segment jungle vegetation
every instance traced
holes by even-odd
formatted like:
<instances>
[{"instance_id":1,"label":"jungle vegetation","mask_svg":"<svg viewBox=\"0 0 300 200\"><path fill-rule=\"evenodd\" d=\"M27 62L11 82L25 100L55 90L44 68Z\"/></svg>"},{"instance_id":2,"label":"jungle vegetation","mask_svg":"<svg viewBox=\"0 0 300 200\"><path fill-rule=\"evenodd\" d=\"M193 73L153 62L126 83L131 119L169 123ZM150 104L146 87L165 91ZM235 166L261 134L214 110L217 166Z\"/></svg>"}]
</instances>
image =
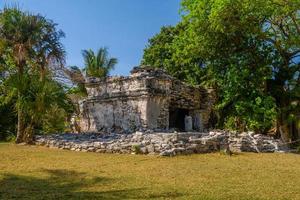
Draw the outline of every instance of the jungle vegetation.
<instances>
[{"instance_id":1,"label":"jungle vegetation","mask_svg":"<svg viewBox=\"0 0 300 200\"><path fill-rule=\"evenodd\" d=\"M57 24L50 20L38 14L37 15L25 12L15 7L5 7L0 13L0 140L14 139L18 144L22 142L31 143L33 139L33 135L37 133L41 134L68 131L69 126L68 123L71 116L77 110L76 103L80 98L85 96L84 80L85 76L92 76L101 78L107 76L118 61L114 58L108 58L108 52L107 48L100 48L96 55L92 50L83 50L83 57L85 61L85 68L82 70L76 66L70 67L65 67L65 57L66 53L60 39L66 36L62 31L57 29Z\"/></svg>"},{"instance_id":2,"label":"jungle vegetation","mask_svg":"<svg viewBox=\"0 0 300 200\"><path fill-rule=\"evenodd\" d=\"M273 132L286 141L299 138L300 116L300 0L245 0L241 1L231 0L181 0L181 11L182 19L177 25L162 27L160 32L150 39L145 49L141 64L162 68L177 78L190 84L213 88L217 96L217 103L214 110L215 120L215 127L241 131L251 130L260 133ZM84 84L86 77L106 77L117 63L117 59L108 57L108 49L104 47L95 52L89 49L82 52L85 65L82 69L76 66L66 67L65 60L66 51L60 40L66 35L61 31L57 29L57 24L39 14L34 14L15 8L4 7L0 12L0 139L15 138L16 142L32 143L33 135L37 133L49 133L67 131L69 126L68 122L72 114L77 111L76 102L86 95Z\"/></svg>"},{"instance_id":3,"label":"jungle vegetation","mask_svg":"<svg viewBox=\"0 0 300 200\"><path fill-rule=\"evenodd\" d=\"M215 108L215 115L217 116L216 127L242 131L251 130L262 133L273 132L287 141L299 137L300 119L300 1L296 0L245 0L241 1L231 0L182 0L182 20L175 26L162 27L161 31L152 38L145 49L142 64L155 66L164 69L176 77L194 85L201 85L215 89L217 96L217 104Z\"/></svg>"}]
</instances>

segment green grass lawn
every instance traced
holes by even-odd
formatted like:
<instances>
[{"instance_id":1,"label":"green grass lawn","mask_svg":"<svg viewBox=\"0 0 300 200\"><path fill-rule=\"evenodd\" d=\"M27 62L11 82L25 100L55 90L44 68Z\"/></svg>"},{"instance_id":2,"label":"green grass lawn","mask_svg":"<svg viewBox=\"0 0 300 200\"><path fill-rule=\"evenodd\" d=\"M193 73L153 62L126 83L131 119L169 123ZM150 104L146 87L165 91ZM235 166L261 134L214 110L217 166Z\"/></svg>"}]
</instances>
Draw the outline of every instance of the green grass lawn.
<instances>
[{"instance_id":1,"label":"green grass lawn","mask_svg":"<svg viewBox=\"0 0 300 200\"><path fill-rule=\"evenodd\" d=\"M19 146L12 144L0 143L0 199L122 199L244 199L300 199L300 155L292 154L260 154L248 153L231 156L220 155L219 153L187 156L180 156L169 158L163 158L155 156L106 154L76 152L33 146Z\"/></svg>"}]
</instances>

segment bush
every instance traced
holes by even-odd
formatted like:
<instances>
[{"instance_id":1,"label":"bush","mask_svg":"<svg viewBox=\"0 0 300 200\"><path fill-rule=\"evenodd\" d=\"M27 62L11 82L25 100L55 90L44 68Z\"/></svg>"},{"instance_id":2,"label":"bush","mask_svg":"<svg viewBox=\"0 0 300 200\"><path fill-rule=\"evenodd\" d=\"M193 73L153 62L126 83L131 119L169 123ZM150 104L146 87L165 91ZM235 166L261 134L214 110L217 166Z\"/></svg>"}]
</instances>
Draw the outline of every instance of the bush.
<instances>
[{"instance_id":1,"label":"bush","mask_svg":"<svg viewBox=\"0 0 300 200\"><path fill-rule=\"evenodd\" d=\"M11 102L4 106L0 106L0 141L7 141L7 139L10 140L10 138L15 137L16 131L17 117L15 112L14 111L13 103Z\"/></svg>"},{"instance_id":2,"label":"bush","mask_svg":"<svg viewBox=\"0 0 300 200\"><path fill-rule=\"evenodd\" d=\"M141 148L140 145L133 145L132 147L132 151L136 154L142 154Z\"/></svg>"},{"instance_id":3,"label":"bush","mask_svg":"<svg viewBox=\"0 0 300 200\"><path fill-rule=\"evenodd\" d=\"M276 119L276 115L277 115L275 102L272 98L267 96L268 97L258 97L250 99L240 100L236 102L229 116L225 118L224 127L230 130L248 131L263 132L268 130L273 127Z\"/></svg>"},{"instance_id":4,"label":"bush","mask_svg":"<svg viewBox=\"0 0 300 200\"><path fill-rule=\"evenodd\" d=\"M64 132L64 131L66 127L66 122L65 124L67 114L66 113L64 109L60 108L56 105L55 105L48 110L44 117L43 121L42 132L45 133L51 133L60 132Z\"/></svg>"}]
</instances>

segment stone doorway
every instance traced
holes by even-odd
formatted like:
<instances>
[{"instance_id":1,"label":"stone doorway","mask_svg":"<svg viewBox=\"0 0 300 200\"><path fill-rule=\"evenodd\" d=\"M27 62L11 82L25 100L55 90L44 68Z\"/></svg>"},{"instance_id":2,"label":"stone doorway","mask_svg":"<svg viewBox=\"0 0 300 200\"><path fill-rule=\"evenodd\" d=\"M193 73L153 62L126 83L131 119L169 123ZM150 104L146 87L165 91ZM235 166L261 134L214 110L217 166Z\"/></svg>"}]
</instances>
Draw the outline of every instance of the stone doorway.
<instances>
[{"instance_id":1,"label":"stone doorway","mask_svg":"<svg viewBox=\"0 0 300 200\"><path fill-rule=\"evenodd\" d=\"M180 131L185 131L185 116L189 114L189 110L188 109L176 108L169 108L169 126L170 130L172 128L178 129Z\"/></svg>"}]
</instances>

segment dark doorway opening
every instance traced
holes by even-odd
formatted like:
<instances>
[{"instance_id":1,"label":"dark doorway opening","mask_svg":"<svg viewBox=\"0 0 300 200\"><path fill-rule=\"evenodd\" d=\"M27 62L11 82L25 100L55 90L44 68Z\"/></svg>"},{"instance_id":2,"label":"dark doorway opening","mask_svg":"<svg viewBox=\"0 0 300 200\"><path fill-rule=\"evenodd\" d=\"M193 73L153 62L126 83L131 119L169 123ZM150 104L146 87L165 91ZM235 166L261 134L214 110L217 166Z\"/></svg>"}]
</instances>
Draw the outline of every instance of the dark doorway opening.
<instances>
[{"instance_id":1,"label":"dark doorway opening","mask_svg":"<svg viewBox=\"0 0 300 200\"><path fill-rule=\"evenodd\" d=\"M185 129L185 121L184 123L185 116L189 114L189 110L185 109L177 108L169 108L169 128L174 128L179 130L180 131L184 131Z\"/></svg>"}]
</instances>

